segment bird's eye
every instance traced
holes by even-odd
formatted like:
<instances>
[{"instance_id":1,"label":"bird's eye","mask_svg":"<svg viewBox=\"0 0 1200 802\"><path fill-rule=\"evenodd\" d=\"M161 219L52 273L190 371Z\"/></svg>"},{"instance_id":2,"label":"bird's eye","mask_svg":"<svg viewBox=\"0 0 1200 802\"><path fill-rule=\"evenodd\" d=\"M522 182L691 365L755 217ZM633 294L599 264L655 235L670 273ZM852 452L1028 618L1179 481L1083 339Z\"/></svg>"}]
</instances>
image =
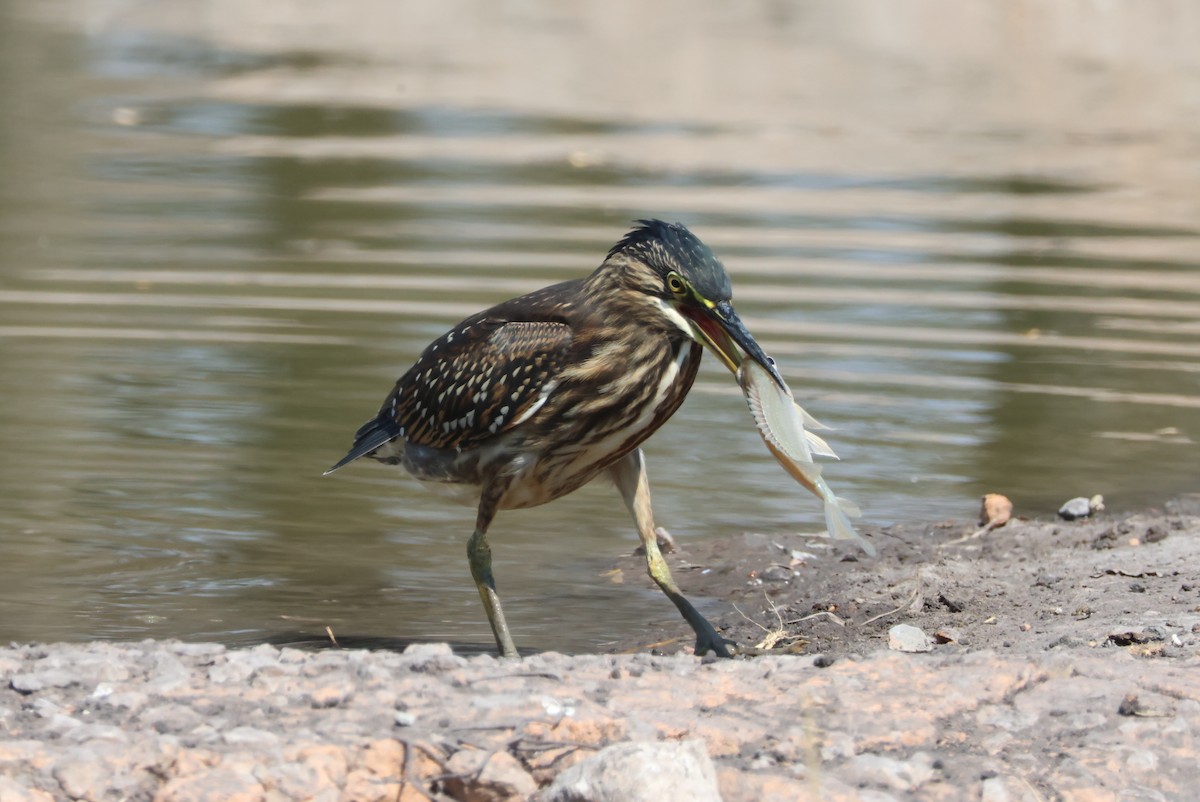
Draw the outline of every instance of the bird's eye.
<instances>
[{"instance_id":1,"label":"bird's eye","mask_svg":"<svg viewBox=\"0 0 1200 802\"><path fill-rule=\"evenodd\" d=\"M670 291L675 294L682 294L685 289L684 282L678 274L671 272L667 278L667 286Z\"/></svg>"}]
</instances>

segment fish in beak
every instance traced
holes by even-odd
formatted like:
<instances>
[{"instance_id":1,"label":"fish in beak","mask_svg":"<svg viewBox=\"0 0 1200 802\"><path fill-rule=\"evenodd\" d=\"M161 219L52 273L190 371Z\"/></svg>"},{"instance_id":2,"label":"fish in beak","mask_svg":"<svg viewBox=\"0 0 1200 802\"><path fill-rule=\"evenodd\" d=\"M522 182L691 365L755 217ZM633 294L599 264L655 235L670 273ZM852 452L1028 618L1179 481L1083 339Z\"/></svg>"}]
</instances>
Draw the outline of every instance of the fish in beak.
<instances>
[{"instance_id":1,"label":"fish in beak","mask_svg":"<svg viewBox=\"0 0 1200 802\"><path fill-rule=\"evenodd\" d=\"M716 354L735 376L744 359L743 354L761 365L780 387L786 391L786 385L775 364L774 360L767 356L740 319L729 300L713 304L704 300L700 305L686 305L680 310L690 323L698 340Z\"/></svg>"},{"instance_id":2,"label":"fish in beak","mask_svg":"<svg viewBox=\"0 0 1200 802\"><path fill-rule=\"evenodd\" d=\"M821 466L813 462L813 454L836 457L825 441L807 429L824 427L798 405L772 358L766 355L737 315L729 301L712 303L695 295L696 303L686 304L680 310L690 324L697 339L714 352L738 379L760 434L769 451L793 478L823 502L827 529L833 538L855 540L870 556L876 553L874 546L856 531L848 517L860 514L854 503L836 496L821 475Z\"/></svg>"}]
</instances>

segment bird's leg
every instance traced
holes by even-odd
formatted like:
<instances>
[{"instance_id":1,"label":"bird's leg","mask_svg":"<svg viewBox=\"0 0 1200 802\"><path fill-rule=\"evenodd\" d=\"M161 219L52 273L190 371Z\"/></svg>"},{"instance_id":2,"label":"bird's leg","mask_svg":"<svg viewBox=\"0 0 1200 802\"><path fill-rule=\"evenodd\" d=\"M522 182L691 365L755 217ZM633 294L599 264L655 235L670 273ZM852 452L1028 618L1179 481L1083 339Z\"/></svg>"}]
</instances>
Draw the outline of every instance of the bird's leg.
<instances>
[{"instance_id":1,"label":"bird's leg","mask_svg":"<svg viewBox=\"0 0 1200 802\"><path fill-rule=\"evenodd\" d=\"M695 654L702 655L710 651L721 657L733 657L729 644L683 595L675 584L658 545L653 518L647 474L641 449L636 449L611 467L609 471L635 522L646 556L648 572L660 588L675 605L696 634Z\"/></svg>"},{"instance_id":2,"label":"bird's leg","mask_svg":"<svg viewBox=\"0 0 1200 802\"><path fill-rule=\"evenodd\" d=\"M486 537L486 532L495 513L495 499L485 492L480 503L475 530L467 544L467 551L471 572L491 626L501 656L509 658L520 658L507 625L496 589L492 569L492 560L491 549Z\"/></svg>"}]
</instances>

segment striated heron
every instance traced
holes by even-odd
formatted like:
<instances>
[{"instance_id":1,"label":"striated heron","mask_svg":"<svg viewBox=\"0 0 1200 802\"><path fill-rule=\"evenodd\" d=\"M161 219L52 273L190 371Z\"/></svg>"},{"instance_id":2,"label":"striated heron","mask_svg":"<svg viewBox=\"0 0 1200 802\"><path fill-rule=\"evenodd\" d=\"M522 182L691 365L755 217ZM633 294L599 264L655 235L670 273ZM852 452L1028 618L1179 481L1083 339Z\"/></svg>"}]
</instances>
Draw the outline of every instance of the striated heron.
<instances>
[{"instance_id":1,"label":"striated heron","mask_svg":"<svg viewBox=\"0 0 1200 802\"><path fill-rule=\"evenodd\" d=\"M505 302L469 317L428 346L395 386L376 416L358 429L352 449L327 474L364 455L397 466L424 482L458 485L478 507L475 529L466 546L471 571L501 654L518 656L495 587L487 533L497 510L538 506L570 493L603 473L614 481L635 522L645 552L649 574L696 632L696 652L731 656L729 644L686 599L673 580L657 543L644 458L639 446L677 410L694 381L705 345L735 373L746 353L783 385L780 375L733 310L729 277L716 255L683 225L644 219L610 250L602 264L588 277L560 283Z\"/></svg>"}]
</instances>

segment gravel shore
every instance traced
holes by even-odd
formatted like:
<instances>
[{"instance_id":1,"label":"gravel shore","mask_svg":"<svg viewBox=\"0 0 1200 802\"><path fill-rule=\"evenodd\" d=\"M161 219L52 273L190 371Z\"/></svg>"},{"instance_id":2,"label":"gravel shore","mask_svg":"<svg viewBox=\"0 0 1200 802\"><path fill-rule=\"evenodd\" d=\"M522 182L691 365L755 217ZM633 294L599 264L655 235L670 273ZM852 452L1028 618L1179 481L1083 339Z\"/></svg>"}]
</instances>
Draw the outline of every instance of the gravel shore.
<instances>
[{"instance_id":1,"label":"gravel shore","mask_svg":"<svg viewBox=\"0 0 1200 802\"><path fill-rule=\"evenodd\" d=\"M169 642L14 645L0 649L0 801L59 800L194 802L321 800L716 800L1078 800L1192 800L1200 786L1200 599L1195 566L1200 564L1200 518L1177 510L1087 522L1064 530L1059 523L1013 522L968 558L943 551L926 557L923 599L955 598L954 613L940 603L911 605L867 626L840 626L858 635L830 639L809 619L786 634L793 652L720 662L684 654L534 655L519 661L455 654L446 644L418 644L402 652L329 649L324 651ZM990 599L988 582L1004 573L1018 578L1029 603L1001 621L954 586L973 571L980 595ZM914 561L898 555L894 564L822 563L821 575L864 570L887 582L912 573ZM888 632L901 623L951 638L931 638L930 652L889 650ZM1085 613L1036 596L1053 588L1097 597ZM1035 565L1019 544L1043 537ZM1152 525L1165 534L1148 543L1142 538ZM783 592L774 596L777 611L791 602ZM756 580L730 570L742 587Z\"/></svg>"}]
</instances>

